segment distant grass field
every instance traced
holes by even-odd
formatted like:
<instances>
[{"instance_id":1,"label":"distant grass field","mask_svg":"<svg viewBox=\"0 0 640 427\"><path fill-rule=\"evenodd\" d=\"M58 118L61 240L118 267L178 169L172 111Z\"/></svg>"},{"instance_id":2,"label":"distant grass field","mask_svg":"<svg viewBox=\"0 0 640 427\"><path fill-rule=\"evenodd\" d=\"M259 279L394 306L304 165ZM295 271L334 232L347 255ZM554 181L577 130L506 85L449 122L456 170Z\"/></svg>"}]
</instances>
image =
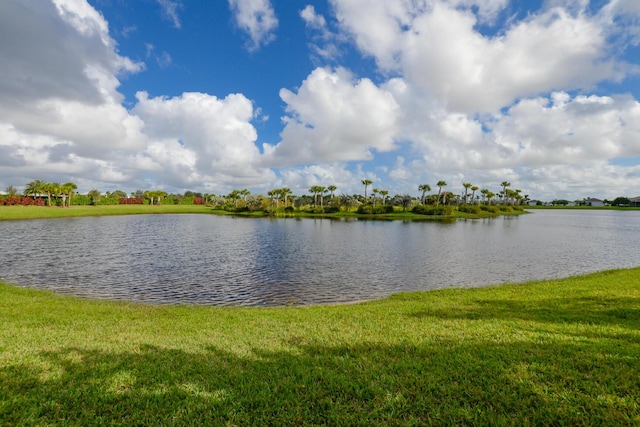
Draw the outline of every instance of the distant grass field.
<instances>
[{"instance_id":1,"label":"distant grass field","mask_svg":"<svg viewBox=\"0 0 640 427\"><path fill-rule=\"evenodd\" d=\"M352 425L377 426L399 425L640 426L640 268L556 280L474 289L455 289L397 295L383 300L351 305L274 308L217 308L193 306L155 306L85 300L0 283L0 425Z\"/></svg>"},{"instance_id":2,"label":"distant grass field","mask_svg":"<svg viewBox=\"0 0 640 427\"><path fill-rule=\"evenodd\" d=\"M102 206L74 206L65 208L59 207L17 206L0 206L0 220L29 219L44 218L67 217L94 216L119 215L149 214L164 213L210 213L214 211L211 207L200 205L106 205Z\"/></svg>"}]
</instances>

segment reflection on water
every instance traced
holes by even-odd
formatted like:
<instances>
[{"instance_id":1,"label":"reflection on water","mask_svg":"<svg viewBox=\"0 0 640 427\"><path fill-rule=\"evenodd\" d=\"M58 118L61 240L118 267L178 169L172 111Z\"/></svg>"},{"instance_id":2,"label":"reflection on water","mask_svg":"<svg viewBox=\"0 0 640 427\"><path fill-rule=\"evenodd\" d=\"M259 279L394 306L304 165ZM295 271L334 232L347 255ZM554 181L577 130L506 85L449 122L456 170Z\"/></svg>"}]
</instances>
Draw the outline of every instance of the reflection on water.
<instances>
[{"instance_id":1,"label":"reflection on water","mask_svg":"<svg viewBox=\"0 0 640 427\"><path fill-rule=\"evenodd\" d=\"M0 278L8 282L82 296L164 304L272 305L332 303L378 298L396 292L462 286L481 286L512 281L562 277L605 269L640 266L640 211L536 211L531 215L451 222L351 221L320 219L254 219L198 215L155 215L56 219L0 222Z\"/></svg>"}]
</instances>

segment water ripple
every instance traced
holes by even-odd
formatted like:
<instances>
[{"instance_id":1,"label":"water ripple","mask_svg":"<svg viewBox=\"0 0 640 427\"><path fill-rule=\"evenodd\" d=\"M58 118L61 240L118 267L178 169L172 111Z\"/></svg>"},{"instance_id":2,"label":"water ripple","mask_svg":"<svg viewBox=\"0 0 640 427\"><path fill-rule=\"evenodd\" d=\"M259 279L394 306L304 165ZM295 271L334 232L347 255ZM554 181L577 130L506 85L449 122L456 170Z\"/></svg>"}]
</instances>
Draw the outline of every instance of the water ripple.
<instances>
[{"instance_id":1,"label":"water ripple","mask_svg":"<svg viewBox=\"0 0 640 427\"><path fill-rule=\"evenodd\" d=\"M339 221L322 219L252 219L197 215L162 215L79 218L0 222L0 278L22 286L32 286L84 297L162 304L250 305L265 306L351 302L382 297L400 291L423 290L455 286L481 286L497 283L559 277L605 269L640 265L640 240L633 238L640 233L640 212L584 211L536 211L533 215L458 222L449 224L422 222Z\"/></svg>"}]
</instances>

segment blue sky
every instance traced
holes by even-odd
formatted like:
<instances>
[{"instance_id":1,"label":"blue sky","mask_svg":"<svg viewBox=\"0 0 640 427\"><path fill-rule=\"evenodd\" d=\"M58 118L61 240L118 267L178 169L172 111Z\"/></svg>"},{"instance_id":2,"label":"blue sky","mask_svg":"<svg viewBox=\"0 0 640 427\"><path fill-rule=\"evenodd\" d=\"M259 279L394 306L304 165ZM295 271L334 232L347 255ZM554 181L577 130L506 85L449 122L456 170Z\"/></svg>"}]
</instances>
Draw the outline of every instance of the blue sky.
<instances>
[{"instance_id":1,"label":"blue sky","mask_svg":"<svg viewBox=\"0 0 640 427\"><path fill-rule=\"evenodd\" d=\"M411 2L374 0L286 1L282 0L6 0L0 3L0 191L10 184L20 188L33 179L78 183L79 192L148 189L182 193L187 190L221 194L246 187L254 194L285 186L302 195L313 185L336 185L339 193L362 193L361 179L372 179L375 188L418 195L417 185L446 180L448 190L462 194L464 181L497 192L505 179L532 198L545 200L640 196L640 2L633 0L555 0L526 2L503 0L420 0Z\"/></svg>"}]
</instances>

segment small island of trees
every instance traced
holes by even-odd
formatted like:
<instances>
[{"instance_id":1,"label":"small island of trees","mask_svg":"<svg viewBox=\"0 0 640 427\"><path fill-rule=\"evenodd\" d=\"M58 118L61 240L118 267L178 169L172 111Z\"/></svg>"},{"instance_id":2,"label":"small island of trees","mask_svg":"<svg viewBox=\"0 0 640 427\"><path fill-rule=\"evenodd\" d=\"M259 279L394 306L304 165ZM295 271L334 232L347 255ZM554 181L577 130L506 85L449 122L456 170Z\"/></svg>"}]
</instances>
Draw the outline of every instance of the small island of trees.
<instances>
[{"instance_id":1,"label":"small island of trees","mask_svg":"<svg viewBox=\"0 0 640 427\"><path fill-rule=\"evenodd\" d=\"M21 195L13 185L7 187L6 195L0 196L0 205L33 205L47 207L96 206L132 204L137 205L205 205L222 212L247 215L370 215L381 216L398 215L403 216L412 215L446 217L457 216L489 216L497 214L520 213L529 198L518 189L512 190L508 181L501 182L501 190L495 192L468 182L462 183L459 194L446 190L451 187L442 179L435 184L436 193L429 184L419 184L416 195L406 194L390 195L388 190L375 186L373 180L361 179L363 194L338 194L338 187L332 184L311 186L305 194L295 195L289 187L271 189L265 194L253 194L247 189L235 189L227 194L212 194L188 191L183 194L168 193L162 190L137 190L129 194L121 190L103 192L93 188L85 194L77 193L78 186L72 182L60 183L35 180L26 184Z\"/></svg>"}]
</instances>

